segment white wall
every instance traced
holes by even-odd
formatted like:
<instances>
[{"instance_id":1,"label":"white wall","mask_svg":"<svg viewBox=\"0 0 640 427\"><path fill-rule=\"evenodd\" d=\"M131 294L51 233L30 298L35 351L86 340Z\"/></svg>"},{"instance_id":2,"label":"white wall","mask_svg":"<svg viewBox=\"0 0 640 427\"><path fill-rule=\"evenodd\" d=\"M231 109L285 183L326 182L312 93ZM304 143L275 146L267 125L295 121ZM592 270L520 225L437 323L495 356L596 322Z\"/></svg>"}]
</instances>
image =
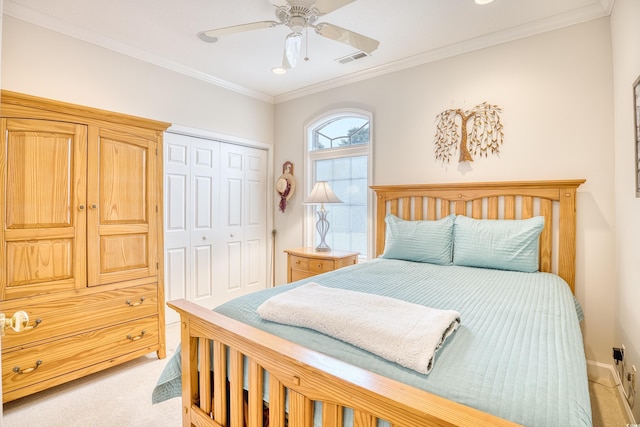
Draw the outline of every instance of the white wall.
<instances>
[{"instance_id":1,"label":"white wall","mask_svg":"<svg viewBox=\"0 0 640 427\"><path fill-rule=\"evenodd\" d=\"M578 195L578 224L577 295L585 311L584 335L587 358L610 364L615 331L637 355L631 330L616 329L616 299L614 244L614 127L610 27L606 18L485 49L301 98L273 106L6 16L4 17L2 41L2 88L15 91L156 119L242 138L276 144L275 173L277 179L283 161L294 161L300 189L291 200L286 213L275 212L277 235L277 283L286 281L284 249L302 245L303 153L303 124L323 112L346 106L369 110L374 113L374 184L537 179L587 178ZM477 160L468 168L439 165L432 156L436 114L453 106L468 109L484 100L502 106L506 140L500 156ZM631 255L635 247L619 239L618 243L632 256L621 279L623 299L638 296L631 283L638 255ZM623 205L620 220L632 233L639 234L640 226L633 227L632 210ZM624 9L638 0L617 0L618 21L633 19ZM633 327L639 322L630 305L623 314ZM616 157L632 156L625 150L615 150ZM616 98L616 106L632 102Z\"/></svg>"},{"instance_id":2,"label":"white wall","mask_svg":"<svg viewBox=\"0 0 640 427\"><path fill-rule=\"evenodd\" d=\"M139 116L265 143L273 143L274 127L274 109L273 105L156 66L5 15L3 22L2 67L2 88L8 90Z\"/></svg>"},{"instance_id":3,"label":"white wall","mask_svg":"<svg viewBox=\"0 0 640 427\"><path fill-rule=\"evenodd\" d=\"M586 313L583 329L588 359L609 362L613 340L615 295L614 284L613 132L613 111L610 31L608 17L586 23L424 65L276 105L276 137L275 170L287 159L295 163L299 188L303 189L303 124L323 111L344 107L354 107L372 111L374 115L374 184L543 179L586 178L587 182L580 188L578 197L577 278L576 294ZM434 160L435 115L446 109L456 107L468 109L484 101L502 106L506 140L499 155L474 161L470 167L443 166ZM278 234L276 253L278 257L277 283L286 282L283 249L302 245L303 191L299 191L291 200L285 213L276 212L274 221Z\"/></svg>"},{"instance_id":4,"label":"white wall","mask_svg":"<svg viewBox=\"0 0 640 427\"><path fill-rule=\"evenodd\" d=\"M615 171L616 253L617 280L612 280L604 284L612 294L617 294L617 305L615 321L615 346L626 345L625 361L628 368L633 364L640 369L640 278L639 270L640 262L640 199L635 196L635 148L632 83L640 76L640 0L616 0L611 17L614 81L615 143L614 147L615 159ZM633 409L635 420L640 419L640 404L636 403Z\"/></svg>"}]
</instances>

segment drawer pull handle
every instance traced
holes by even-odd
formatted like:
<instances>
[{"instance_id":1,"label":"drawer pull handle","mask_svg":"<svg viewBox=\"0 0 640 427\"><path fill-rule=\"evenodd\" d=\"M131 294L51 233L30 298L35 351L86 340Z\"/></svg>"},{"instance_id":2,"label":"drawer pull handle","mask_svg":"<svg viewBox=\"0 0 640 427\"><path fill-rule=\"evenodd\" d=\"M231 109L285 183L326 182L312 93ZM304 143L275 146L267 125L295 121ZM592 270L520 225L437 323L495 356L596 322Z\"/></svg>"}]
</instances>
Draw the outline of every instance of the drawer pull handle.
<instances>
[{"instance_id":1,"label":"drawer pull handle","mask_svg":"<svg viewBox=\"0 0 640 427\"><path fill-rule=\"evenodd\" d=\"M318 266L318 268L322 268L323 264L321 263L319 263Z\"/></svg>"},{"instance_id":2,"label":"drawer pull handle","mask_svg":"<svg viewBox=\"0 0 640 427\"><path fill-rule=\"evenodd\" d=\"M41 360L37 360L34 367L32 367L25 369L20 369L19 365L13 368L13 372L17 373L18 374L26 374L30 373L34 371L43 363Z\"/></svg>"},{"instance_id":3,"label":"drawer pull handle","mask_svg":"<svg viewBox=\"0 0 640 427\"><path fill-rule=\"evenodd\" d=\"M127 335L127 339L131 340L132 341L136 341L140 339L144 336L146 332L143 330L142 330L140 335L135 336L129 335Z\"/></svg>"},{"instance_id":4,"label":"drawer pull handle","mask_svg":"<svg viewBox=\"0 0 640 427\"><path fill-rule=\"evenodd\" d=\"M142 295L139 302L134 303L133 304L131 300L127 300L126 303L128 305L132 307L135 307L140 305L145 301L145 297L143 296Z\"/></svg>"},{"instance_id":5,"label":"drawer pull handle","mask_svg":"<svg viewBox=\"0 0 640 427\"><path fill-rule=\"evenodd\" d=\"M295 264L296 263L298 265L299 265L301 261L300 260L296 260Z\"/></svg>"},{"instance_id":6,"label":"drawer pull handle","mask_svg":"<svg viewBox=\"0 0 640 427\"><path fill-rule=\"evenodd\" d=\"M34 321L34 324L30 326L25 327L23 330L24 331L32 330L36 328L42 321L42 319L38 318Z\"/></svg>"}]
</instances>

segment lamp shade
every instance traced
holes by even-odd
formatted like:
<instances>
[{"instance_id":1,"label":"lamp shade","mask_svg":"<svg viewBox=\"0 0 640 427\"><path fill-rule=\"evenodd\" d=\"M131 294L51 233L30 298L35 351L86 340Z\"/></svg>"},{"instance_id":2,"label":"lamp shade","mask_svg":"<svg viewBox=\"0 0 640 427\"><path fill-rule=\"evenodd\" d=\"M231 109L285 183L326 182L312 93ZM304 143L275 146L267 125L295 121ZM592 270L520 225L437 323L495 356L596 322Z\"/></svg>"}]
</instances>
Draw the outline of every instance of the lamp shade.
<instances>
[{"instance_id":1,"label":"lamp shade","mask_svg":"<svg viewBox=\"0 0 640 427\"><path fill-rule=\"evenodd\" d=\"M343 203L335 194L332 190L327 181L317 181L314 185L312 190L302 203L309 205L314 204L322 204L339 203Z\"/></svg>"}]
</instances>

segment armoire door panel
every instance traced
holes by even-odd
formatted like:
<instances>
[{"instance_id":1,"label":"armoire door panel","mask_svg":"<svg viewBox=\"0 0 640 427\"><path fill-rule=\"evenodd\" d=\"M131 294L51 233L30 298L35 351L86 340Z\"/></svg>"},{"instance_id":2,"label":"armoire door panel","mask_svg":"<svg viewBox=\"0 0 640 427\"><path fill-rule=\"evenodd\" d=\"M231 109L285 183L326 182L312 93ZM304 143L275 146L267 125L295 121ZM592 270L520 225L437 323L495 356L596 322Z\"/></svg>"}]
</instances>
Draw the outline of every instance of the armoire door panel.
<instances>
[{"instance_id":1,"label":"armoire door panel","mask_svg":"<svg viewBox=\"0 0 640 427\"><path fill-rule=\"evenodd\" d=\"M148 147L142 147L132 144L126 140L114 140L102 137L100 143L100 162L99 175L114 179L100 179L99 200L100 224L117 224L148 223L148 218L147 204L148 198L147 182L148 178L147 164Z\"/></svg>"},{"instance_id":2,"label":"armoire door panel","mask_svg":"<svg viewBox=\"0 0 640 427\"><path fill-rule=\"evenodd\" d=\"M0 248L0 287L3 291L2 300L30 295L84 287L86 283L85 264L86 220L86 184L87 126L69 123L30 119L1 119L2 155L6 161L0 163L0 205L4 207L0 214L4 235L4 243Z\"/></svg>"},{"instance_id":3,"label":"armoire door panel","mask_svg":"<svg viewBox=\"0 0 640 427\"><path fill-rule=\"evenodd\" d=\"M155 176L156 142L140 136L127 134L101 128L97 134L90 134L89 168L98 172L88 176L89 201L88 212L88 228L98 231L89 235L88 248L89 254L88 272L89 286L155 276L157 272L155 255L157 242L157 236L150 230L155 230L157 218L157 202L153 196L156 192Z\"/></svg>"},{"instance_id":4,"label":"armoire door panel","mask_svg":"<svg viewBox=\"0 0 640 427\"><path fill-rule=\"evenodd\" d=\"M7 282L7 293L15 297L25 295L29 295L38 291L38 288L46 287L49 292L53 290L64 290L74 286L74 238L69 239L43 240L7 242L6 247L7 259L13 261L8 263L6 272Z\"/></svg>"},{"instance_id":5,"label":"armoire door panel","mask_svg":"<svg viewBox=\"0 0 640 427\"><path fill-rule=\"evenodd\" d=\"M112 235L101 237L101 250L102 256L100 269L101 273L112 273L120 271L139 269L147 269L149 264L147 250L148 245L147 238L147 234L128 234L124 235Z\"/></svg>"}]
</instances>

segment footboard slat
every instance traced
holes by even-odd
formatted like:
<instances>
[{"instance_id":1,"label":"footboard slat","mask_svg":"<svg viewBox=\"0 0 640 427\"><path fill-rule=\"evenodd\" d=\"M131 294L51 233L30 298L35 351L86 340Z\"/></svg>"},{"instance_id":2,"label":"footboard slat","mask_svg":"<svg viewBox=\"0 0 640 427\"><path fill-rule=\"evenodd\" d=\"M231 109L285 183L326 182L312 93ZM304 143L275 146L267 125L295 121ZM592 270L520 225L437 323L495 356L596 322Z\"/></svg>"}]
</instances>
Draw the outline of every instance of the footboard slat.
<instances>
[{"instance_id":1,"label":"footboard slat","mask_svg":"<svg viewBox=\"0 0 640 427\"><path fill-rule=\"evenodd\" d=\"M282 383L272 376L270 376L269 381L269 427L285 427L285 416L286 412L285 407L285 389Z\"/></svg>"},{"instance_id":2,"label":"footboard slat","mask_svg":"<svg viewBox=\"0 0 640 427\"><path fill-rule=\"evenodd\" d=\"M208 347L209 340L200 337L198 348L198 357L202 368L199 371L199 387L198 387L200 399L200 408L206 413L212 413L212 396L211 377L209 373L211 370L211 354L208 350L209 346Z\"/></svg>"},{"instance_id":3,"label":"footboard slat","mask_svg":"<svg viewBox=\"0 0 640 427\"><path fill-rule=\"evenodd\" d=\"M213 342L214 367L213 374L213 380L214 400L213 404L214 412L214 418L216 422L221 423L225 422L228 416L227 411L228 405L226 389L227 385L226 371L227 361L226 346L219 342Z\"/></svg>"},{"instance_id":4,"label":"footboard slat","mask_svg":"<svg viewBox=\"0 0 640 427\"><path fill-rule=\"evenodd\" d=\"M184 300L170 301L169 306L179 312L184 327L182 341L191 344L183 347L182 362L183 378L183 426L210 427L251 427L262 426L260 413L263 401L267 401L270 427L313 427L315 403L322 404L322 425L329 427L374 427L378 420L387 420L393 427L414 426L434 426L515 427L513 423L353 366L285 340ZM208 360L206 355L198 361L198 338L202 338L207 351L213 341L214 420L199 407L200 396L198 387L200 362ZM352 408L354 423L346 425L343 420L343 408ZM263 396L264 382L268 379L269 397ZM227 406L227 397L229 409L226 417L221 416ZM285 404L285 389L288 396L288 408ZM248 394L248 408L244 410Z\"/></svg>"},{"instance_id":5,"label":"footboard slat","mask_svg":"<svg viewBox=\"0 0 640 427\"><path fill-rule=\"evenodd\" d=\"M231 426L242 426L244 422L244 404L243 381L243 361L242 354L235 349L231 348L229 352L229 363L230 367L229 372L229 390Z\"/></svg>"},{"instance_id":6,"label":"footboard slat","mask_svg":"<svg viewBox=\"0 0 640 427\"><path fill-rule=\"evenodd\" d=\"M262 427L263 423L263 369L254 361L252 359L249 363L249 396L248 403L249 427Z\"/></svg>"},{"instance_id":7,"label":"footboard slat","mask_svg":"<svg viewBox=\"0 0 640 427\"><path fill-rule=\"evenodd\" d=\"M289 394L289 422L292 426L301 427L313 427L313 408L312 401L302 394L290 389Z\"/></svg>"},{"instance_id":8,"label":"footboard slat","mask_svg":"<svg viewBox=\"0 0 640 427\"><path fill-rule=\"evenodd\" d=\"M342 407L335 404L331 403L324 402L322 408L322 427L340 427L343 425L342 420Z\"/></svg>"},{"instance_id":9,"label":"footboard slat","mask_svg":"<svg viewBox=\"0 0 640 427\"><path fill-rule=\"evenodd\" d=\"M364 412L355 410L354 413L354 427L375 427L375 418L368 414Z\"/></svg>"}]
</instances>

